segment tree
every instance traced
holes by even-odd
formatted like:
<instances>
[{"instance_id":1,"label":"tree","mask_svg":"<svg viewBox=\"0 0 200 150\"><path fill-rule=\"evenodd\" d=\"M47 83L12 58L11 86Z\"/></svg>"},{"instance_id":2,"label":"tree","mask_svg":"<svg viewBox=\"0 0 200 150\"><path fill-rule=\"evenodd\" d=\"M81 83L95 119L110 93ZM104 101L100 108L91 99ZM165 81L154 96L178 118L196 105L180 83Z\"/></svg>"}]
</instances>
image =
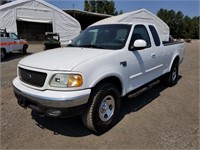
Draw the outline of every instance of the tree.
<instances>
[{"instance_id":1,"label":"tree","mask_svg":"<svg viewBox=\"0 0 200 150\"><path fill-rule=\"evenodd\" d=\"M184 28L183 37L187 39L191 38L192 33L191 30L191 18L189 16L185 16L183 20L183 24Z\"/></svg>"},{"instance_id":2,"label":"tree","mask_svg":"<svg viewBox=\"0 0 200 150\"><path fill-rule=\"evenodd\" d=\"M84 9L85 11L89 11L90 9L90 5L88 1L89 0L85 0L84 5Z\"/></svg>"},{"instance_id":3,"label":"tree","mask_svg":"<svg viewBox=\"0 0 200 150\"><path fill-rule=\"evenodd\" d=\"M177 38L183 38L184 27L183 24L183 18L184 16L182 12L180 11L179 10L176 14L175 19L175 25L176 29L175 27L175 33Z\"/></svg>"},{"instance_id":4,"label":"tree","mask_svg":"<svg viewBox=\"0 0 200 150\"><path fill-rule=\"evenodd\" d=\"M106 13L105 10L105 3L107 3L103 0L99 1L97 1L96 4L97 13L102 13L102 14Z\"/></svg>"},{"instance_id":5,"label":"tree","mask_svg":"<svg viewBox=\"0 0 200 150\"><path fill-rule=\"evenodd\" d=\"M115 4L113 0L85 0L84 3L85 8L83 9L86 11L94 12L98 13L107 14L114 15L115 13Z\"/></svg>"},{"instance_id":6,"label":"tree","mask_svg":"<svg viewBox=\"0 0 200 150\"><path fill-rule=\"evenodd\" d=\"M199 39L199 24L200 16L198 17L193 17L191 20L191 34L190 32L191 38L195 39Z\"/></svg>"},{"instance_id":7,"label":"tree","mask_svg":"<svg viewBox=\"0 0 200 150\"><path fill-rule=\"evenodd\" d=\"M113 0L109 1L105 1L105 10L106 14L114 15L115 10L116 8L115 9L115 4Z\"/></svg>"},{"instance_id":8,"label":"tree","mask_svg":"<svg viewBox=\"0 0 200 150\"><path fill-rule=\"evenodd\" d=\"M199 39L199 21L200 17L193 17L192 19L189 17L184 15L181 11L175 12L174 10L160 9L157 14L158 17L162 19L165 23L167 23L170 29L170 33L173 37L178 38L190 38Z\"/></svg>"},{"instance_id":9,"label":"tree","mask_svg":"<svg viewBox=\"0 0 200 150\"><path fill-rule=\"evenodd\" d=\"M175 30L176 26L175 28L175 18L176 14L174 10L167 11L169 10L166 9L160 9L157 14L157 16L165 22L170 28L170 34L174 37L176 35Z\"/></svg>"}]
</instances>

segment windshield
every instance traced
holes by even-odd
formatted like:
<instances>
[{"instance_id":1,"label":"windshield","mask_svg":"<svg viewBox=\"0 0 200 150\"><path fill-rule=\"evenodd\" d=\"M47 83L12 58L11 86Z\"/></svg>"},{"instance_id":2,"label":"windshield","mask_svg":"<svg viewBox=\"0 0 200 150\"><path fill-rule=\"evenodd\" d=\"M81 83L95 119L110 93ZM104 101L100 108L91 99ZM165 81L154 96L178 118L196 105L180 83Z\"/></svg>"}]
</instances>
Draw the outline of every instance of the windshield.
<instances>
[{"instance_id":1,"label":"windshield","mask_svg":"<svg viewBox=\"0 0 200 150\"><path fill-rule=\"evenodd\" d=\"M73 40L71 44L67 45L73 47L83 47L94 48L107 49L111 49L115 50L116 49L120 49L124 47L128 36L131 25L124 25L120 24L120 25L113 24L111 25L104 25L94 26L90 27L85 30L77 37Z\"/></svg>"},{"instance_id":2,"label":"windshield","mask_svg":"<svg viewBox=\"0 0 200 150\"><path fill-rule=\"evenodd\" d=\"M46 35L45 38L46 40L55 41L59 41L59 36L55 34L48 34L50 35Z\"/></svg>"}]
</instances>

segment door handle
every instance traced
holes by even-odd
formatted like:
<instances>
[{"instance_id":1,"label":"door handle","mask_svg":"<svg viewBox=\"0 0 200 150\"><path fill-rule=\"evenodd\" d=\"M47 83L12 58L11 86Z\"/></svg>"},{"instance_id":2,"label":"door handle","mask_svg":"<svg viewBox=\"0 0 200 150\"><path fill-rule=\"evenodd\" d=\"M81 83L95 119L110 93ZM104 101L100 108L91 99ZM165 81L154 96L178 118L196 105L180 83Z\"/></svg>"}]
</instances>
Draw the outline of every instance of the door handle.
<instances>
[{"instance_id":1,"label":"door handle","mask_svg":"<svg viewBox=\"0 0 200 150\"><path fill-rule=\"evenodd\" d=\"M156 54L151 54L152 58L156 58Z\"/></svg>"}]
</instances>

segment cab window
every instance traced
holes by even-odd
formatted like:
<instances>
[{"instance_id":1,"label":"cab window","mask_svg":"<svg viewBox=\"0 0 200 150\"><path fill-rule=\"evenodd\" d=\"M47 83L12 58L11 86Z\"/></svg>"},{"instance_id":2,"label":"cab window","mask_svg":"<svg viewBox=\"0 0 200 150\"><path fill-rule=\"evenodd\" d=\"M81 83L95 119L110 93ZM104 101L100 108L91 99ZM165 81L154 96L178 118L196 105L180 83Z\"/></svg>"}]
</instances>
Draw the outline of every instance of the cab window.
<instances>
[{"instance_id":1,"label":"cab window","mask_svg":"<svg viewBox=\"0 0 200 150\"><path fill-rule=\"evenodd\" d=\"M133 45L136 40L141 39L145 40L147 42L147 46L146 48L152 47L151 46L151 44L149 35L147 30L145 26L143 25L136 25L134 28L133 35L132 33L131 41L129 45L129 49L131 50L134 49Z\"/></svg>"},{"instance_id":2,"label":"cab window","mask_svg":"<svg viewBox=\"0 0 200 150\"><path fill-rule=\"evenodd\" d=\"M154 27L155 26L149 25L149 28L152 34L154 41L154 42L156 46L160 46L160 39L156 30Z\"/></svg>"},{"instance_id":3,"label":"cab window","mask_svg":"<svg viewBox=\"0 0 200 150\"><path fill-rule=\"evenodd\" d=\"M10 38L15 39L13 40L18 40L18 36L16 34L12 33L10 34Z\"/></svg>"}]
</instances>

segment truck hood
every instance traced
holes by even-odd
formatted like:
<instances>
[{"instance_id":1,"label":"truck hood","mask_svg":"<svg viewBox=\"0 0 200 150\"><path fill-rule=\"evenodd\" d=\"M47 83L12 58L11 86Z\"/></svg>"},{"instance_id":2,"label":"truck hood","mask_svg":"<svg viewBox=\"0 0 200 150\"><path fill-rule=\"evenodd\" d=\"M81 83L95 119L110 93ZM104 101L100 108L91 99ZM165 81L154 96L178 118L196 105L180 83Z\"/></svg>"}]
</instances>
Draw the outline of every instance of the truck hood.
<instances>
[{"instance_id":1,"label":"truck hood","mask_svg":"<svg viewBox=\"0 0 200 150\"><path fill-rule=\"evenodd\" d=\"M48 70L70 71L76 66L88 60L98 56L110 52L108 51L99 49L87 48L77 48L68 47L64 48L59 48L51 50L40 52L27 57L23 59L19 62L19 65L21 65L34 68Z\"/></svg>"}]
</instances>

